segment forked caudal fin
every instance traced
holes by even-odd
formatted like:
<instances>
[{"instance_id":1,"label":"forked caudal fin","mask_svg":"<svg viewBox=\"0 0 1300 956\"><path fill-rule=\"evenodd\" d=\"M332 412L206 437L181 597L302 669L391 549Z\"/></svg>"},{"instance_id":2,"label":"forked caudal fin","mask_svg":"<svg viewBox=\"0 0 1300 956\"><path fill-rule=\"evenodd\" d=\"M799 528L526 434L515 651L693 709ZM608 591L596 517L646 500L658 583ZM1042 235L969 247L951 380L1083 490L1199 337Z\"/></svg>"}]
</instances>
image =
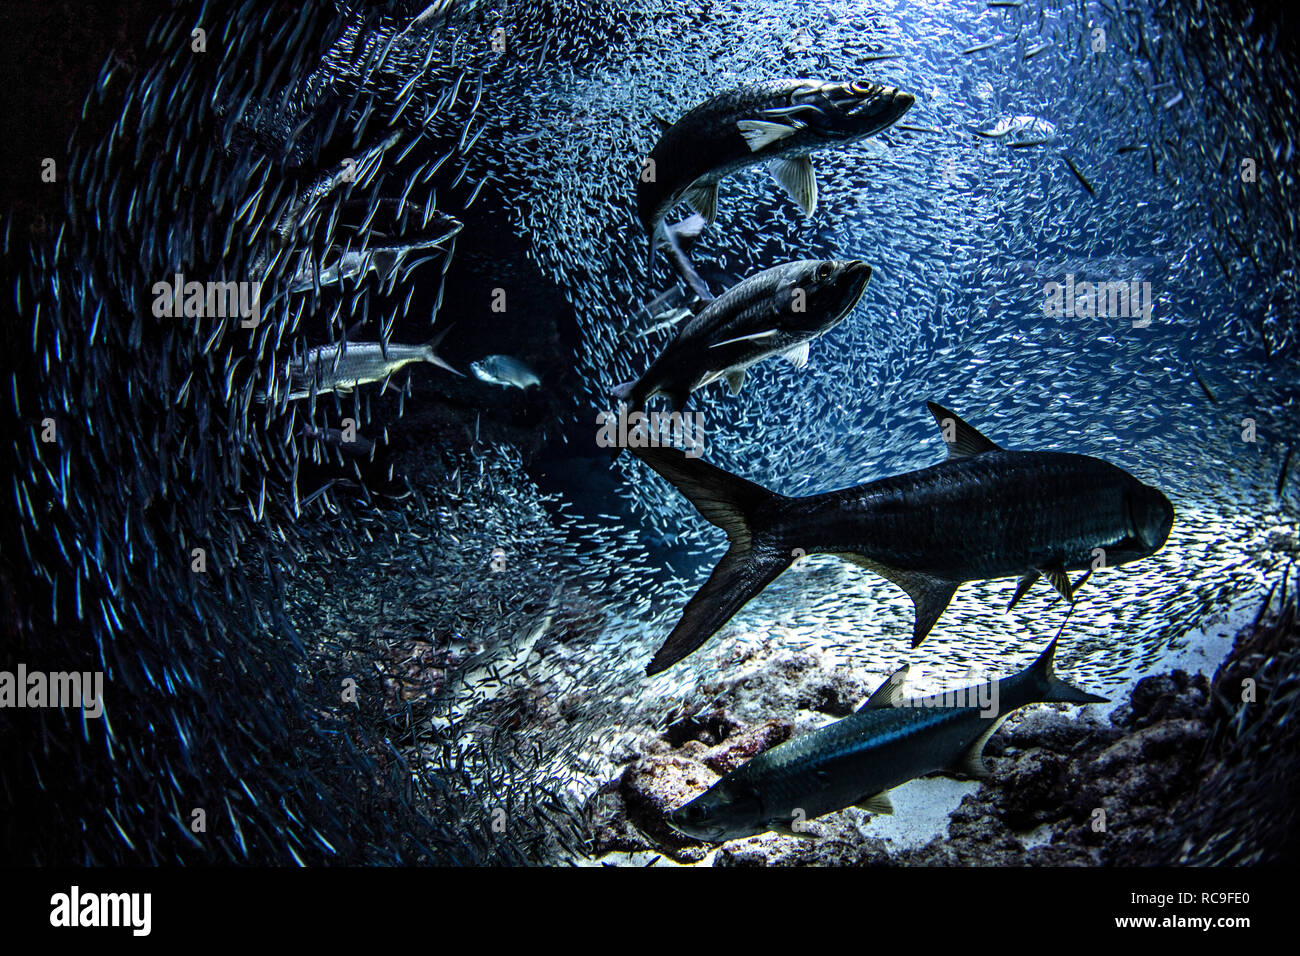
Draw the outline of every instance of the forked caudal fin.
<instances>
[{"instance_id":1,"label":"forked caudal fin","mask_svg":"<svg viewBox=\"0 0 1300 956\"><path fill-rule=\"evenodd\" d=\"M451 326L446 326L429 340L424 346L424 360L461 377L466 376L451 366L436 353L436 348L450 330Z\"/></svg>"},{"instance_id":2,"label":"forked caudal fin","mask_svg":"<svg viewBox=\"0 0 1300 956\"><path fill-rule=\"evenodd\" d=\"M1054 657L1058 642L1058 638L1053 640L1028 671L1041 683L1045 683L1047 690L1040 700L1044 702L1064 702L1084 704L1091 703L1107 703L1109 699L1090 694L1069 684L1054 675Z\"/></svg>"},{"instance_id":3,"label":"forked caudal fin","mask_svg":"<svg viewBox=\"0 0 1300 956\"><path fill-rule=\"evenodd\" d=\"M731 546L702 588L690 599L681 619L647 667L647 675L660 673L701 646L794 561L793 553L756 541L754 518L760 507L778 496L760 486L697 459L688 458L683 452L667 447L632 448L634 453L687 497L703 517L726 532Z\"/></svg>"}]
</instances>

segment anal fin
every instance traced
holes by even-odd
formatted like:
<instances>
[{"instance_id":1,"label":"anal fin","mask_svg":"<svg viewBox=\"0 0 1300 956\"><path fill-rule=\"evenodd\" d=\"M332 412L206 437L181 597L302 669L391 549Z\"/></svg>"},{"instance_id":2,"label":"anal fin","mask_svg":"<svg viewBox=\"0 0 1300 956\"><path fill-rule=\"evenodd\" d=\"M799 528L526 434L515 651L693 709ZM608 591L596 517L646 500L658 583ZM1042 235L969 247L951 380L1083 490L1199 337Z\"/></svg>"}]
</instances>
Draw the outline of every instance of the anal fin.
<instances>
[{"instance_id":1,"label":"anal fin","mask_svg":"<svg viewBox=\"0 0 1300 956\"><path fill-rule=\"evenodd\" d=\"M873 561L861 555L846 552L836 554L841 558L880 575L906 591L913 600L916 614L911 648L919 646L947 607L961 582L954 582L921 572L896 569Z\"/></svg>"},{"instance_id":2,"label":"anal fin","mask_svg":"<svg viewBox=\"0 0 1300 956\"><path fill-rule=\"evenodd\" d=\"M1053 587L1070 603L1074 603L1073 587L1067 573L1059 563L1051 567L1039 569Z\"/></svg>"},{"instance_id":3,"label":"anal fin","mask_svg":"<svg viewBox=\"0 0 1300 956\"><path fill-rule=\"evenodd\" d=\"M736 395L740 393L743 387L746 374L745 369L738 369L726 373L725 377L732 395Z\"/></svg>"},{"instance_id":4,"label":"anal fin","mask_svg":"<svg viewBox=\"0 0 1300 956\"><path fill-rule=\"evenodd\" d=\"M1041 575L1036 571L1032 571L1021 578L1011 601L1007 608L1008 612L1014 608L1015 606L1028 591L1039 579Z\"/></svg>"}]
</instances>

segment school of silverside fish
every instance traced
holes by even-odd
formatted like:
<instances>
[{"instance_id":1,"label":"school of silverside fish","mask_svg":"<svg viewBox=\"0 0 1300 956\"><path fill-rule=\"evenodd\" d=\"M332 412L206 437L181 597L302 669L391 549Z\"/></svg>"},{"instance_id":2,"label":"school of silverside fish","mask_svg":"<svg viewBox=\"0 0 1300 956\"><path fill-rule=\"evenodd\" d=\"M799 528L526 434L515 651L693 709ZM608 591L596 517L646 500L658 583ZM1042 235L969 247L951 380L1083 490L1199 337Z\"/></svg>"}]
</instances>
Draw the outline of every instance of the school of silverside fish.
<instances>
[{"instance_id":1,"label":"school of silverside fish","mask_svg":"<svg viewBox=\"0 0 1300 956\"><path fill-rule=\"evenodd\" d=\"M31 747L5 786L42 797L6 820L6 841L38 862L527 863L590 860L588 802L656 733L713 706L705 685L761 648L814 649L879 687L855 712L759 754L667 814L680 836L710 844L772 831L808 837L803 821L851 807L887 814L889 789L932 772L983 773L982 746L1010 714L1032 703L1094 704L1275 590L1297 552L1291 454L1297 423L1296 69L1272 36L1206 2L840 2L316 2L285 9L213 0L180 5L150 32L147 59L104 64L66 161L67 218L36 243L14 289L32 352L5 399L32 436L16 444L12 489L20 545L36 584L12 651L51 668L105 671L104 719L59 710L0 714ZM500 298L517 327L539 322L550 290L571 310L565 388L507 339L469 355L459 343ZM155 284L173 278L261 283L258 320L155 310ZM1148 316L1048 316L1045 286L1072 281L1151 283ZM678 411L698 424L696 447L603 447L598 422L619 409ZM536 445L503 438L497 408L549 401ZM941 694L905 696L909 672ZM457 289L459 270L472 267L483 288ZM29 253L6 232L6 260ZM510 235L475 231L490 216Z\"/></svg>"}]
</instances>

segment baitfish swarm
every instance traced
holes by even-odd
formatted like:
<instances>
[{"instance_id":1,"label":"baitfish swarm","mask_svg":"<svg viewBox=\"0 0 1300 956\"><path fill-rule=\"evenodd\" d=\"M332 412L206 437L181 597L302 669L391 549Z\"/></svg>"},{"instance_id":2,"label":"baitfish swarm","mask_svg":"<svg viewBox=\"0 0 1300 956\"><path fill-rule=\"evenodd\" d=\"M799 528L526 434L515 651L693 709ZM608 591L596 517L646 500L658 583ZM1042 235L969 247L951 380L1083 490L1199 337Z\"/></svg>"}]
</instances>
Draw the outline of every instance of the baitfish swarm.
<instances>
[{"instance_id":1,"label":"baitfish swarm","mask_svg":"<svg viewBox=\"0 0 1300 956\"><path fill-rule=\"evenodd\" d=\"M530 262L499 262L498 280L523 302L525 274L558 291L575 316L570 363L578 383L556 431L585 438L616 384L636 380L674 337L684 298L661 261L651 266L631 184L659 136L653 117L682 117L715 94L781 76L861 77L916 95L903 120L855 144L814 154L821 199L810 218L751 168L728 175L690 262L716 291L791 259L864 260L875 270L857 315L827 331L807 367L755 363L737 396L715 386L694 393L712 465L794 497L862 484L930 464L940 443L914 411L940 393L1005 446L1093 455L1152 482L1174 502L1179 515L1165 548L1081 596L1063 644L1073 680L1100 692L1156 665L1172 643L1264 592L1294 549L1294 488L1284 469L1295 430L1296 203L1292 178L1297 80L1274 35L1196 2L1170 7L917 5L562 3L302 4L290 13L241 2L186 3L156 25L137 70L108 64L88 100L66 169L67 217L34 250L14 289L31 354L4 393L24 437L14 447L11 576L28 580L6 659L108 674L105 720L54 710L0 711L8 852L31 862L523 862L582 858L587 835L578 812L640 728L676 706L704 707L698 681L738 649L770 641L832 650L845 666L888 673L909 648L914 607L890 582L815 556L775 581L707 645L650 681L643 669L719 556L722 541L672 488L623 455L602 508L578 512L536 487L537 468L486 423L446 429L409 421L465 383L425 361L345 392L281 387L290 364L363 344L417 345L458 319L443 292L479 216L492 209L528 244ZM963 586L917 653L948 679L1028 650L1056 594L1035 588L1004 619L1013 581ZM156 314L154 286L179 274L203 282L261 282L261 316ZM1151 282L1152 317L1102 315L1085 294L1069 319L1044 314L1044 285L1071 282ZM1020 117L1034 117L1024 140L975 134ZM803 163L783 180L810 200ZM195 24L207 24L205 53L193 50Z\"/></svg>"}]
</instances>

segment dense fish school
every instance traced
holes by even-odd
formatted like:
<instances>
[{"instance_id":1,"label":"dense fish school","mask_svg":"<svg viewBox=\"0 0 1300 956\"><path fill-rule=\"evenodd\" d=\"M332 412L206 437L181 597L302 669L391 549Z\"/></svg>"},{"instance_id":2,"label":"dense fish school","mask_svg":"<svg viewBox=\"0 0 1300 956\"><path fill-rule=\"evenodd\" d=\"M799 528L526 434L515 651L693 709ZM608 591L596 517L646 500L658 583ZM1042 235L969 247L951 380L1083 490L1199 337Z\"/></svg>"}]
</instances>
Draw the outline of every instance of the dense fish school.
<instances>
[{"instance_id":1,"label":"dense fish school","mask_svg":"<svg viewBox=\"0 0 1300 956\"><path fill-rule=\"evenodd\" d=\"M241 0L181 2L126 57L103 63L59 171L62 218L30 233L7 223L3 242L19 317L4 402L21 431L12 453L3 579L10 639L0 668L105 674L101 719L67 709L0 707L5 848L22 863L510 864L572 862L752 837L764 854L818 816L889 809L878 795L924 774L965 769L1011 711L1045 702L1099 705L1199 648L1214 668L1230 649L1215 628L1293 620L1297 484L1288 472L1300 422L1294 134L1300 78L1275 29L1212 5L995 3L571 2L307 3L288 12ZM818 661L848 687L885 685L862 707L800 704L794 732L626 813L618 840L600 834L601 803L691 750L698 727L726 727L734 741L772 725L791 661ZM1262 819L1210 815L1202 862L1269 858ZM998 710L894 706L904 665L949 690L972 687L1003 696ZM752 693L716 719L726 680L765 662ZM1262 709L1271 732L1294 724L1295 694L1277 693ZM617 419L626 454L610 455L592 421Z\"/></svg>"}]
</instances>

